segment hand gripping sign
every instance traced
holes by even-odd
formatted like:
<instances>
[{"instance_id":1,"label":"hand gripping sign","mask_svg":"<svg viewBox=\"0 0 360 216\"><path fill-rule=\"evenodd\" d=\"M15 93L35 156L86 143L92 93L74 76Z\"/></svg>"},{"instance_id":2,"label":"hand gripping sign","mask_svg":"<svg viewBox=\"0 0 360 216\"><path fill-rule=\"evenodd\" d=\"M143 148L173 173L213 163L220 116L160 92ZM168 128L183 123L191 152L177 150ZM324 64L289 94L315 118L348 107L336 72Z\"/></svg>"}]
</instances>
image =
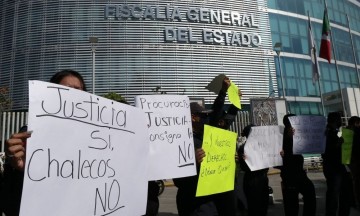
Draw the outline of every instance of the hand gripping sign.
<instances>
[{"instance_id":1,"label":"hand gripping sign","mask_svg":"<svg viewBox=\"0 0 360 216\"><path fill-rule=\"evenodd\" d=\"M29 121L28 128L34 132L27 142L24 182L20 214L28 216L37 215L77 215L81 216L96 215L144 215L146 207L148 181L147 176L148 144L145 114L140 109L127 105L118 103L104 98L81 91L63 86L39 81L29 81Z\"/></svg>"}]
</instances>

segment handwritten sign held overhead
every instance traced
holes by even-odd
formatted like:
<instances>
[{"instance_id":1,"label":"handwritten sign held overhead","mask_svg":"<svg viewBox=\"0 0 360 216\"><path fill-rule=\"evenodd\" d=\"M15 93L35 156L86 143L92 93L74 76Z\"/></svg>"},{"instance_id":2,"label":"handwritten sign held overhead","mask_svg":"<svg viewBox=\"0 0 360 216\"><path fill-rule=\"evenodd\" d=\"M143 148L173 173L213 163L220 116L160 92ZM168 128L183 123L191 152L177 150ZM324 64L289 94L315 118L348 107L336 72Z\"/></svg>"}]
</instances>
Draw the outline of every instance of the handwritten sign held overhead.
<instances>
[{"instance_id":1,"label":"handwritten sign held overhead","mask_svg":"<svg viewBox=\"0 0 360 216\"><path fill-rule=\"evenodd\" d=\"M149 130L148 141L150 141L149 176L149 180L176 178L194 175L196 175L196 170L194 149L190 108L190 103L187 96L179 95L147 95L145 96L139 96L135 97L135 105L144 111L147 117L147 125Z\"/></svg>"},{"instance_id":2,"label":"handwritten sign held overhead","mask_svg":"<svg viewBox=\"0 0 360 216\"><path fill-rule=\"evenodd\" d=\"M146 121L145 114L139 109L78 90L54 84L37 81L29 81L29 111L28 128L34 132L27 142L26 162L23 191L21 205L21 215L77 215L81 216L96 215L141 215L145 213L147 197L147 173L148 145Z\"/></svg>"},{"instance_id":3,"label":"handwritten sign held overhead","mask_svg":"<svg viewBox=\"0 0 360 216\"><path fill-rule=\"evenodd\" d=\"M282 149L283 132L284 128L280 126L259 126L257 127L252 127L251 131L246 143L244 150L246 157L245 161L249 167L251 171L253 171L271 167L278 166L282 166L282 159L280 153Z\"/></svg>"},{"instance_id":4,"label":"handwritten sign held overhead","mask_svg":"<svg viewBox=\"0 0 360 216\"><path fill-rule=\"evenodd\" d=\"M224 192L229 191L234 189L235 169L235 154L236 146L237 134L233 132L205 125L204 131L204 135L202 147L206 154L201 164L197 189L196 196L204 196Z\"/></svg>"},{"instance_id":5,"label":"handwritten sign held overhead","mask_svg":"<svg viewBox=\"0 0 360 216\"><path fill-rule=\"evenodd\" d=\"M322 116L292 116L288 118L291 124L291 125L295 130L293 137L293 154L303 154L312 153L319 154L325 152L325 138L326 118Z\"/></svg>"}]
</instances>

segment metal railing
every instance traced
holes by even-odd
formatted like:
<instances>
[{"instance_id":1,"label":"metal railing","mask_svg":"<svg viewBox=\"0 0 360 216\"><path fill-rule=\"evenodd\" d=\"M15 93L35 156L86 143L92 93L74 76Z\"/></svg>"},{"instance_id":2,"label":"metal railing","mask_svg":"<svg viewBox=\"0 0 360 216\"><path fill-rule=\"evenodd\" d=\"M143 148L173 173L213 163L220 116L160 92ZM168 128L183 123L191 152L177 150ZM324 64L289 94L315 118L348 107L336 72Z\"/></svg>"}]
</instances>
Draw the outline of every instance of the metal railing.
<instances>
[{"instance_id":1,"label":"metal railing","mask_svg":"<svg viewBox=\"0 0 360 216\"><path fill-rule=\"evenodd\" d=\"M1 132L0 136L1 144L1 152L5 151L4 150L4 146L5 140L9 138L12 134L18 132L19 130L22 126L27 124L27 119L28 113L26 112L3 112L0 116L0 126Z\"/></svg>"},{"instance_id":2,"label":"metal railing","mask_svg":"<svg viewBox=\"0 0 360 216\"><path fill-rule=\"evenodd\" d=\"M237 133L239 135L240 135L244 127L245 127L251 123L250 116L249 112L247 111L238 111L238 113L236 117L234 122L233 123L230 127L230 130Z\"/></svg>"},{"instance_id":3,"label":"metal railing","mask_svg":"<svg viewBox=\"0 0 360 216\"><path fill-rule=\"evenodd\" d=\"M320 156L304 157L304 168L306 171L313 170L322 170L322 165L323 165L322 163L323 161L321 156L319 155Z\"/></svg>"}]
</instances>

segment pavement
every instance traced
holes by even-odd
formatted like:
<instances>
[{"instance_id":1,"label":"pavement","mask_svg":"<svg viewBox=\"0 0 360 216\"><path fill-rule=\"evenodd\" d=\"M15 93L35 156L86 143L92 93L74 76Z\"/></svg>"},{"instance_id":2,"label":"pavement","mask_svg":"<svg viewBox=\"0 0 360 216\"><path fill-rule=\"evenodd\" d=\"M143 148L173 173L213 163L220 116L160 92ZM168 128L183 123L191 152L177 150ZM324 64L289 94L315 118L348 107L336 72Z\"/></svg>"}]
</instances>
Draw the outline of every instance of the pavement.
<instances>
[{"instance_id":1,"label":"pavement","mask_svg":"<svg viewBox=\"0 0 360 216\"><path fill-rule=\"evenodd\" d=\"M274 205L269 205L268 212L268 216L284 216L283 203L281 188L280 184L281 180L278 170L274 169L269 171L269 184L273 189ZM178 215L176 205L176 196L177 188L173 185L171 181L166 181L166 187L163 194L159 197L160 203L159 216L174 216ZM325 179L321 170L309 170L308 175L314 184L316 192L317 208L316 216L325 216L325 203L326 183ZM352 209L350 216L360 216L360 212ZM300 210L299 215L302 215L302 207L301 194L300 196ZM246 213L242 213L241 216L243 215L246 216Z\"/></svg>"}]
</instances>

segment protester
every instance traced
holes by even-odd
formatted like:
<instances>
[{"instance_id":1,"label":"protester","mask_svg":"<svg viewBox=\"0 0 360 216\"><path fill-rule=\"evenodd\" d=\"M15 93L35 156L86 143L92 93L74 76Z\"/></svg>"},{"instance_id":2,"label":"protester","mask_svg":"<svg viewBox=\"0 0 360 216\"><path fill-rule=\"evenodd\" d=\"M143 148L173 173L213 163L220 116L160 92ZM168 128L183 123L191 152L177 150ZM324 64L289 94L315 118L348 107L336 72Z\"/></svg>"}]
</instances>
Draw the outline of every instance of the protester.
<instances>
[{"instance_id":1,"label":"protester","mask_svg":"<svg viewBox=\"0 0 360 216\"><path fill-rule=\"evenodd\" d=\"M283 149L281 153L283 160L283 166L281 167L282 189L284 206L285 216L291 216L298 215L299 209L299 193L302 194L304 203L303 210L303 216L314 216L316 213L316 200L315 189L314 185L307 175L303 167L304 163L304 159L302 155L297 155L293 154L293 135L295 131L291 126L289 119L290 116L296 116L293 114L288 114L284 116L283 121L284 126L285 126L283 138Z\"/></svg>"},{"instance_id":2,"label":"protester","mask_svg":"<svg viewBox=\"0 0 360 216\"><path fill-rule=\"evenodd\" d=\"M353 139L352 153L351 156L350 167L353 180L354 195L356 207L359 211L360 209L360 118L356 116L354 116L349 119L349 125L353 125L354 134Z\"/></svg>"},{"instance_id":3,"label":"protester","mask_svg":"<svg viewBox=\"0 0 360 216\"><path fill-rule=\"evenodd\" d=\"M352 193L350 185L351 185L351 180L349 177L346 167L342 163L341 155L341 151L343 140L340 133L340 128L342 124L340 112L332 112L328 114L326 130L326 146L324 154L322 154L323 162L323 172L326 179L327 186L326 197L326 209L325 216L335 216L337 215L346 216L350 214L350 210Z\"/></svg>"},{"instance_id":4,"label":"protester","mask_svg":"<svg viewBox=\"0 0 360 216\"><path fill-rule=\"evenodd\" d=\"M268 168L254 171L250 170L245 161L246 157L244 150L246 143L239 147L238 153L240 157L240 161L239 159L241 169L245 172L243 186L247 202L248 216L266 216L267 214L269 199L269 182L267 174L269 169ZM244 128L242 132L242 136L248 138L250 133L251 129L254 125L249 125Z\"/></svg>"},{"instance_id":5,"label":"protester","mask_svg":"<svg viewBox=\"0 0 360 216\"><path fill-rule=\"evenodd\" d=\"M148 192L147 201L146 212L145 216L156 216L158 215L159 207L159 199L158 197L160 189L159 184L156 182L158 181L149 181L148 184Z\"/></svg>"},{"instance_id":6,"label":"protester","mask_svg":"<svg viewBox=\"0 0 360 216\"><path fill-rule=\"evenodd\" d=\"M2 205L3 212L7 216L15 216L19 215L21 198L23 182L25 162L26 143L27 139L31 137L31 132L28 132L26 125L20 129L20 132L12 135L5 143L6 161L4 168L3 184L1 190L0 202ZM51 76L50 82L81 90L86 91L86 87L84 81L82 77L78 72L71 70L63 70Z\"/></svg>"},{"instance_id":7,"label":"protester","mask_svg":"<svg viewBox=\"0 0 360 216\"><path fill-rule=\"evenodd\" d=\"M191 215L204 216L218 215L210 208L203 207L212 202L213 201L219 216L236 216L235 197L234 191L232 191L201 197L195 197L198 179L198 175L195 176L173 179L174 183L178 188L176 200L179 216L187 216ZM225 124L220 123L220 120L224 118L223 109L226 93L230 85L230 79L225 78L222 84L222 88L212 108L211 112L198 104L199 103L191 103L190 107L192 118L193 135L194 141L197 166L197 170L199 173L200 164L205 156L205 152L201 147L203 138L204 124L208 122L212 126L218 127L221 125L225 127Z\"/></svg>"}]
</instances>

